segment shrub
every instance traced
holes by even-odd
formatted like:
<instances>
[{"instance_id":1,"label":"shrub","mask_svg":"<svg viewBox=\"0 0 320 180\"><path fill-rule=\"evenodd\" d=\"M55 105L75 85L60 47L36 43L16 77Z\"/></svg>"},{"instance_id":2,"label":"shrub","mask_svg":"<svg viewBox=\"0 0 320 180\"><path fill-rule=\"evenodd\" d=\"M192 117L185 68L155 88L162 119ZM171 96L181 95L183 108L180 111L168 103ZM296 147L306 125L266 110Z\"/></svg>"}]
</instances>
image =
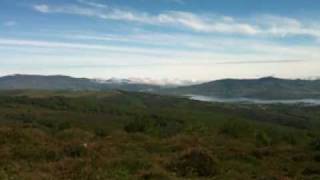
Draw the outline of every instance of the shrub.
<instances>
[{"instance_id":1,"label":"shrub","mask_svg":"<svg viewBox=\"0 0 320 180\"><path fill-rule=\"evenodd\" d=\"M317 138L313 140L310 144L311 148L317 151L320 151L320 138Z\"/></svg>"},{"instance_id":2,"label":"shrub","mask_svg":"<svg viewBox=\"0 0 320 180\"><path fill-rule=\"evenodd\" d=\"M50 120L39 120L36 122L40 125L50 129L55 129L56 125L56 123L54 121Z\"/></svg>"},{"instance_id":3,"label":"shrub","mask_svg":"<svg viewBox=\"0 0 320 180\"><path fill-rule=\"evenodd\" d=\"M103 137L107 136L108 133L107 132L104 128L96 128L94 132L97 137Z\"/></svg>"},{"instance_id":4,"label":"shrub","mask_svg":"<svg viewBox=\"0 0 320 180\"><path fill-rule=\"evenodd\" d=\"M126 132L131 133L136 133L140 132L141 133L146 132L147 128L148 121L146 119L145 121L140 119L135 119L137 120L130 121L130 122L126 124L124 128Z\"/></svg>"},{"instance_id":5,"label":"shrub","mask_svg":"<svg viewBox=\"0 0 320 180\"><path fill-rule=\"evenodd\" d=\"M56 136L59 140L70 141L76 141L81 140L83 142L87 142L91 140L94 136L91 132L76 128L70 128L72 129L68 129L61 131L59 131L56 135Z\"/></svg>"},{"instance_id":6,"label":"shrub","mask_svg":"<svg viewBox=\"0 0 320 180\"><path fill-rule=\"evenodd\" d=\"M302 171L302 173L303 175L308 176L316 175L320 175L320 167L316 164L312 164L308 166Z\"/></svg>"},{"instance_id":7,"label":"shrub","mask_svg":"<svg viewBox=\"0 0 320 180\"><path fill-rule=\"evenodd\" d=\"M221 127L220 132L222 134L230 136L234 138L238 138L241 137L246 136L252 133L252 129L250 125L247 122L238 120L232 120L227 122Z\"/></svg>"},{"instance_id":8,"label":"shrub","mask_svg":"<svg viewBox=\"0 0 320 180\"><path fill-rule=\"evenodd\" d=\"M10 179L8 174L2 169L0 169L0 179L3 180L9 180Z\"/></svg>"},{"instance_id":9,"label":"shrub","mask_svg":"<svg viewBox=\"0 0 320 180\"><path fill-rule=\"evenodd\" d=\"M255 138L256 136L256 145L261 146L267 146L271 145L271 138L264 132L257 132Z\"/></svg>"},{"instance_id":10,"label":"shrub","mask_svg":"<svg viewBox=\"0 0 320 180\"><path fill-rule=\"evenodd\" d=\"M158 117L154 118L150 117L141 117L133 120L126 124L124 128L126 132L131 133L144 133L160 137L167 137L175 135L179 133L183 128L183 124L180 120L173 119L167 118L169 119Z\"/></svg>"},{"instance_id":11,"label":"shrub","mask_svg":"<svg viewBox=\"0 0 320 180\"><path fill-rule=\"evenodd\" d=\"M71 123L67 121L62 121L58 123L57 123L56 127L57 125L56 129L59 131L66 130L66 129L70 129L71 127Z\"/></svg>"},{"instance_id":12,"label":"shrub","mask_svg":"<svg viewBox=\"0 0 320 180\"><path fill-rule=\"evenodd\" d=\"M87 149L84 144L69 144L71 145L67 145L64 149L64 153L68 156L74 158L82 157L82 156L86 155L87 151Z\"/></svg>"},{"instance_id":13,"label":"shrub","mask_svg":"<svg viewBox=\"0 0 320 180\"><path fill-rule=\"evenodd\" d=\"M285 135L284 134L283 139L284 141L292 145L296 145L298 143L298 139L297 138L293 133L290 133Z\"/></svg>"},{"instance_id":14,"label":"shrub","mask_svg":"<svg viewBox=\"0 0 320 180\"><path fill-rule=\"evenodd\" d=\"M270 147L262 147L264 148L255 149L252 153L253 156L259 159L261 159L265 157L275 156L274 155L274 153Z\"/></svg>"},{"instance_id":15,"label":"shrub","mask_svg":"<svg viewBox=\"0 0 320 180\"><path fill-rule=\"evenodd\" d=\"M174 172L179 176L186 177L194 176L199 177L210 177L214 176L218 173L216 161L212 158L208 152L201 149L193 149L184 153L176 158L172 160L168 166L168 169Z\"/></svg>"},{"instance_id":16,"label":"shrub","mask_svg":"<svg viewBox=\"0 0 320 180\"><path fill-rule=\"evenodd\" d=\"M316 153L313 158L315 160L313 161L320 162L320 153Z\"/></svg>"},{"instance_id":17,"label":"shrub","mask_svg":"<svg viewBox=\"0 0 320 180\"><path fill-rule=\"evenodd\" d=\"M144 172L140 172L138 176L140 178L138 179L147 180L162 180L171 179L169 178L164 174L160 172L150 171L146 171Z\"/></svg>"},{"instance_id":18,"label":"shrub","mask_svg":"<svg viewBox=\"0 0 320 180\"><path fill-rule=\"evenodd\" d=\"M142 178L143 174L140 172L149 172L150 169L152 165L151 165L150 161L140 157L130 155L130 156L112 161L111 161L104 166L98 174L101 178L102 179L117 179L121 180L121 179L125 180L130 179L136 179L132 176L135 175L140 177L142 177L138 179L144 179Z\"/></svg>"}]
</instances>

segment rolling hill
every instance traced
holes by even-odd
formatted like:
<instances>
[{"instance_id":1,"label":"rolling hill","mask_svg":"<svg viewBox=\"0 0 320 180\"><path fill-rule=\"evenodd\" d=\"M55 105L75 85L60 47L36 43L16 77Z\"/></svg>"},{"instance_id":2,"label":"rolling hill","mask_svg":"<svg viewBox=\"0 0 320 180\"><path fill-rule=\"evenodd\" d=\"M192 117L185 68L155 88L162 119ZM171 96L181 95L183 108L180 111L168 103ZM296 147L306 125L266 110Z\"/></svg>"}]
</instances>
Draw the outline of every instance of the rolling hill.
<instances>
[{"instance_id":1,"label":"rolling hill","mask_svg":"<svg viewBox=\"0 0 320 180\"><path fill-rule=\"evenodd\" d=\"M76 78L65 76L50 76L28 75L13 75L11 76L5 76L0 78L0 90L23 90L27 89L44 90L77 90L81 91L86 90L102 91L111 90L120 90L138 92L149 92L161 94L165 94L182 96L187 95L197 95L221 98L244 98L267 99L320 99L320 80L298 80L281 79L272 77L268 77L257 79L226 79L208 82L196 85L182 86L176 87L163 85L163 86L158 85L135 82L128 80L100 80L81 78Z\"/></svg>"},{"instance_id":2,"label":"rolling hill","mask_svg":"<svg viewBox=\"0 0 320 180\"><path fill-rule=\"evenodd\" d=\"M61 90L65 89L72 90L84 90L89 89L93 90L98 88L97 84L92 81L89 79L72 78L67 76L48 76L28 75L14 75L10 76L7 76L0 78L0 89L8 90L27 89L32 89L53 90Z\"/></svg>"},{"instance_id":3,"label":"rolling hill","mask_svg":"<svg viewBox=\"0 0 320 180\"><path fill-rule=\"evenodd\" d=\"M212 97L227 98L246 98L269 99L291 99L314 98L320 98L320 80L296 80L280 79L272 77L267 77L259 79L229 79L219 80L192 86L173 88L162 92L179 95L200 95Z\"/></svg>"},{"instance_id":4,"label":"rolling hill","mask_svg":"<svg viewBox=\"0 0 320 180\"><path fill-rule=\"evenodd\" d=\"M125 180L129 179L138 180L150 179L161 180L171 179L176 180L205 180L209 179L238 180L242 179L251 180L296 180L320 179L320 106L278 105L254 105L211 103L194 101L183 98L142 93L119 91L102 92L92 91L64 91L21 90L17 91L0 91L0 180L12 179L41 180L45 179L56 180L64 179L73 180L102 180L106 179Z\"/></svg>"},{"instance_id":5,"label":"rolling hill","mask_svg":"<svg viewBox=\"0 0 320 180\"><path fill-rule=\"evenodd\" d=\"M29 75L12 75L10 76L5 76L0 78L0 90L28 90L26 89L33 90L73 90L77 91L90 90L100 91L105 90L115 90L138 91L151 91L159 87L155 85L151 85L136 83L128 81L115 82L114 80L101 81L93 79L81 78L75 78L67 76L62 76L58 75L54 76Z\"/></svg>"}]
</instances>

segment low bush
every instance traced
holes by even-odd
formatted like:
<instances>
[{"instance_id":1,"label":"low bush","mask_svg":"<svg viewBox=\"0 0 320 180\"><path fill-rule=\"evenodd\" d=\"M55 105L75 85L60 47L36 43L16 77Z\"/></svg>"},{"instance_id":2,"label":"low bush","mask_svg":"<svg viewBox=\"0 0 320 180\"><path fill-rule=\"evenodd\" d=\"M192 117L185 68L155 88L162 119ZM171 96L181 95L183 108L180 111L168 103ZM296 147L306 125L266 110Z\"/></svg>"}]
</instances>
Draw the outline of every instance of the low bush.
<instances>
[{"instance_id":1,"label":"low bush","mask_svg":"<svg viewBox=\"0 0 320 180\"><path fill-rule=\"evenodd\" d=\"M320 138L315 138L310 144L310 145L313 150L320 151Z\"/></svg>"},{"instance_id":2,"label":"low bush","mask_svg":"<svg viewBox=\"0 0 320 180\"><path fill-rule=\"evenodd\" d=\"M226 122L220 129L220 134L223 134L234 138L238 138L246 136L251 136L249 135L253 134L253 130L252 126L248 123L244 121L238 120L233 120Z\"/></svg>"},{"instance_id":3,"label":"low bush","mask_svg":"<svg viewBox=\"0 0 320 180\"><path fill-rule=\"evenodd\" d=\"M138 119L134 119L136 120L133 120L129 122L125 125L124 130L129 133L139 133L137 132L141 133L146 132L147 128L148 130L148 124L151 123L146 120Z\"/></svg>"},{"instance_id":4,"label":"low bush","mask_svg":"<svg viewBox=\"0 0 320 180\"><path fill-rule=\"evenodd\" d=\"M70 144L64 147L64 153L67 154L65 155L69 157L76 158L81 157L87 154L87 149L85 145L86 144L79 144L73 143L75 144Z\"/></svg>"},{"instance_id":5,"label":"low bush","mask_svg":"<svg viewBox=\"0 0 320 180\"><path fill-rule=\"evenodd\" d=\"M160 137L167 137L175 135L182 131L183 127L183 123L178 120L174 119L169 119L158 117L141 117L130 121L125 125L124 130L129 133L143 133Z\"/></svg>"},{"instance_id":6,"label":"low bush","mask_svg":"<svg viewBox=\"0 0 320 180\"><path fill-rule=\"evenodd\" d=\"M303 175L308 176L320 175L320 166L316 164L311 164L307 166L302 172Z\"/></svg>"},{"instance_id":7,"label":"low bush","mask_svg":"<svg viewBox=\"0 0 320 180\"><path fill-rule=\"evenodd\" d=\"M55 135L59 140L70 141L74 141L81 140L83 142L89 142L92 138L93 140L94 135L90 132L86 131L82 129L76 128L71 128L59 132Z\"/></svg>"},{"instance_id":8,"label":"low bush","mask_svg":"<svg viewBox=\"0 0 320 180\"><path fill-rule=\"evenodd\" d=\"M271 138L264 132L261 131L257 132L255 136L256 138L256 145L259 146L267 146L271 145Z\"/></svg>"},{"instance_id":9,"label":"low bush","mask_svg":"<svg viewBox=\"0 0 320 180\"><path fill-rule=\"evenodd\" d=\"M313 161L320 162L320 153L316 153L313 158L315 160Z\"/></svg>"},{"instance_id":10,"label":"low bush","mask_svg":"<svg viewBox=\"0 0 320 180\"><path fill-rule=\"evenodd\" d=\"M217 164L216 162L210 154L206 151L202 149L193 149L183 153L177 157L172 160L168 165L168 169L171 171L175 172L178 176L185 177L211 177L217 175L218 171Z\"/></svg>"},{"instance_id":11,"label":"low bush","mask_svg":"<svg viewBox=\"0 0 320 180\"><path fill-rule=\"evenodd\" d=\"M160 172L148 171L144 172L140 172L138 176L139 179L146 180L168 180L171 179L164 174Z\"/></svg>"},{"instance_id":12,"label":"low bush","mask_svg":"<svg viewBox=\"0 0 320 180\"><path fill-rule=\"evenodd\" d=\"M106 137L108 134L106 130L107 129L101 128L97 128L94 130L95 136L100 137Z\"/></svg>"},{"instance_id":13,"label":"low bush","mask_svg":"<svg viewBox=\"0 0 320 180\"><path fill-rule=\"evenodd\" d=\"M9 180L10 179L8 174L2 169L0 169L0 179L3 180Z\"/></svg>"}]
</instances>

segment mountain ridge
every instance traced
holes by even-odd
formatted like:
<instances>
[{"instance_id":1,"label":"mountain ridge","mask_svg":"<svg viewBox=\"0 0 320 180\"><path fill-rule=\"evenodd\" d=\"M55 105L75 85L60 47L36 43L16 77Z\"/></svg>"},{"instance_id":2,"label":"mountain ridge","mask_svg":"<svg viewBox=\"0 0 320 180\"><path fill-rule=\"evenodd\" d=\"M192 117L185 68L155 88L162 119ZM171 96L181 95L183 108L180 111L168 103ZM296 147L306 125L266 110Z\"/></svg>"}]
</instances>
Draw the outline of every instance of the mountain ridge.
<instances>
[{"instance_id":1,"label":"mountain ridge","mask_svg":"<svg viewBox=\"0 0 320 180\"><path fill-rule=\"evenodd\" d=\"M313 98L320 98L320 80L313 80L291 79L283 79L272 77L263 77L265 78L253 79L227 79L212 81L205 83L200 84L186 87L180 87L173 89L172 88L170 93L177 94L191 94L207 96L211 97L228 98L246 98L269 99L290 99Z\"/></svg>"},{"instance_id":2,"label":"mountain ridge","mask_svg":"<svg viewBox=\"0 0 320 180\"><path fill-rule=\"evenodd\" d=\"M93 90L97 91L110 90L120 90L142 92L149 92L161 94L184 96L185 95L198 95L223 98L246 98L269 99L291 99L314 98L320 98L320 80L287 79L283 79L269 76L257 79L224 79L206 82L193 85L178 86L171 86L151 84L140 82L135 82L128 79L117 79L101 80L85 78L76 78L68 76L60 75L45 76L41 75L30 75L16 74L7 76L0 77L0 90L17 90L21 89L52 90Z\"/></svg>"}]
</instances>

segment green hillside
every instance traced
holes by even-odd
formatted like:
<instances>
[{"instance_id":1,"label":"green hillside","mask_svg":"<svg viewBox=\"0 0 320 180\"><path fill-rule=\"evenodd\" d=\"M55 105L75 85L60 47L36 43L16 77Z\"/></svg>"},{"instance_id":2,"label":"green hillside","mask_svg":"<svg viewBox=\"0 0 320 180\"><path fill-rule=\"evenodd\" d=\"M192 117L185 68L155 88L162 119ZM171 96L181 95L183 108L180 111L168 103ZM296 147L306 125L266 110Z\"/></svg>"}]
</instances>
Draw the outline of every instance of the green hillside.
<instances>
[{"instance_id":1,"label":"green hillside","mask_svg":"<svg viewBox=\"0 0 320 180\"><path fill-rule=\"evenodd\" d=\"M280 180L285 179L320 179L320 107L308 107L296 105L248 105L203 103L175 97L118 91L108 92L100 92L80 91L76 92L62 91L55 92L45 91L2 91L0 97L0 179L34 180L53 179L91 180L120 179L203 179L244 180L257 179L261 180L270 179Z\"/></svg>"},{"instance_id":2,"label":"green hillside","mask_svg":"<svg viewBox=\"0 0 320 180\"><path fill-rule=\"evenodd\" d=\"M267 78L255 79L229 79L214 81L197 85L177 88L173 89L165 90L164 93L176 94L180 95L191 94L223 98L246 98L269 99L287 99L320 98L320 80L293 80L279 79L271 77L265 77Z\"/></svg>"}]
</instances>

